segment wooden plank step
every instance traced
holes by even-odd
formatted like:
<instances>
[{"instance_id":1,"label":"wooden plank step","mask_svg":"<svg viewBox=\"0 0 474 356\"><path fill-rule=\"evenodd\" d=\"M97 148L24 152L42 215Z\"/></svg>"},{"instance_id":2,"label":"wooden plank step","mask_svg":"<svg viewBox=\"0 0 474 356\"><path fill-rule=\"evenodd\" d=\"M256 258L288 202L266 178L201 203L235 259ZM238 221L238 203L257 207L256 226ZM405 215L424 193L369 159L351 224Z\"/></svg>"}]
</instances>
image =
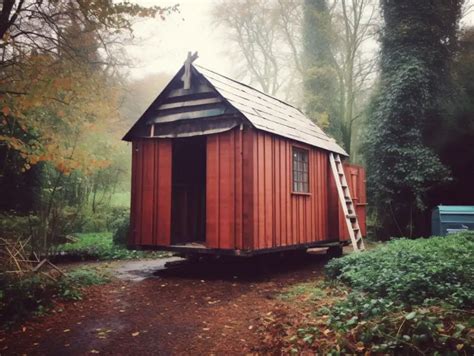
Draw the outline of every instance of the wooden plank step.
<instances>
[{"instance_id":1,"label":"wooden plank step","mask_svg":"<svg viewBox=\"0 0 474 356\"><path fill-rule=\"evenodd\" d=\"M350 219L354 219L358 217L354 214L347 214L346 217Z\"/></svg>"}]
</instances>

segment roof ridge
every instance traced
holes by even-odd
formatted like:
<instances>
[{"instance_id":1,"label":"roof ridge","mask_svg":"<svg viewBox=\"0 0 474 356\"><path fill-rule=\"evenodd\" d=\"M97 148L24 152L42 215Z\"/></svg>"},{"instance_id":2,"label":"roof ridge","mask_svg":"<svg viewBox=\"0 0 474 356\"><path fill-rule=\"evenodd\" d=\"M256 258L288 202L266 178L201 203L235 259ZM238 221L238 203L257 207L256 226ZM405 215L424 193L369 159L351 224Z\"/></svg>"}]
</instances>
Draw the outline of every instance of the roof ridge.
<instances>
[{"instance_id":1,"label":"roof ridge","mask_svg":"<svg viewBox=\"0 0 474 356\"><path fill-rule=\"evenodd\" d=\"M276 100L285 105L293 108L303 113L301 109L280 99L276 97L266 93L249 85L229 77L221 74L213 70L207 68L203 66L195 64L191 64L194 66L208 71L225 78L240 85L242 85L248 88L258 92L272 99Z\"/></svg>"}]
</instances>

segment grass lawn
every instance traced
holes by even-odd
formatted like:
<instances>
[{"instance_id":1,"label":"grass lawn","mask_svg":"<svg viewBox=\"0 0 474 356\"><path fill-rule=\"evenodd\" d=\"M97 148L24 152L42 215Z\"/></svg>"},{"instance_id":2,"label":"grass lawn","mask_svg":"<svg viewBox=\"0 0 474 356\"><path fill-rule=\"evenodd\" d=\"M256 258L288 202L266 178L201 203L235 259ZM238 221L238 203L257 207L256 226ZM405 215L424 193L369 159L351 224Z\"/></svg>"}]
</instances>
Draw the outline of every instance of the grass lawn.
<instances>
[{"instance_id":1,"label":"grass lawn","mask_svg":"<svg viewBox=\"0 0 474 356\"><path fill-rule=\"evenodd\" d=\"M110 205L113 207L130 207L131 195L130 191L126 192L117 192L113 194L111 198Z\"/></svg>"}]
</instances>

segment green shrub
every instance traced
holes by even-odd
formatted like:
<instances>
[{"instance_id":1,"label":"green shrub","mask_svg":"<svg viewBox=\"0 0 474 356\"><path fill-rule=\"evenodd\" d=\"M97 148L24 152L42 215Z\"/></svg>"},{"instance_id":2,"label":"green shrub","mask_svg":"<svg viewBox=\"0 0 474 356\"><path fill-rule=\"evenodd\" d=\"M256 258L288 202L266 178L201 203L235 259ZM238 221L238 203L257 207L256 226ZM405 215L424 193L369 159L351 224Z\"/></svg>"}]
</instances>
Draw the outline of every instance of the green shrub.
<instances>
[{"instance_id":1,"label":"green shrub","mask_svg":"<svg viewBox=\"0 0 474 356\"><path fill-rule=\"evenodd\" d=\"M281 296L281 300L289 300L293 305L297 302L306 303L306 307L315 309L313 313L301 313L308 319L301 321L294 318L277 322L279 327L269 332L274 333L283 328L283 345L292 350L339 354L373 354L474 354L473 314L474 296L474 232L464 232L453 235L414 240L402 239L394 240L363 253L350 255L330 261L326 266L326 283L300 284L290 288Z\"/></svg>"},{"instance_id":2,"label":"green shrub","mask_svg":"<svg viewBox=\"0 0 474 356\"><path fill-rule=\"evenodd\" d=\"M3 213L0 216L0 236L6 238L18 239L16 238L24 239L28 238L37 227L39 224L39 220L38 216L32 214L26 215L18 215L13 213L9 214Z\"/></svg>"},{"instance_id":3,"label":"green shrub","mask_svg":"<svg viewBox=\"0 0 474 356\"><path fill-rule=\"evenodd\" d=\"M128 238L130 225L129 218L125 218L127 219L124 219L116 226L115 231L113 235L113 242L115 245L126 246Z\"/></svg>"},{"instance_id":4,"label":"green shrub","mask_svg":"<svg viewBox=\"0 0 474 356\"><path fill-rule=\"evenodd\" d=\"M169 253L163 252L139 251L129 250L121 245L115 245L113 241L112 233L108 232L101 233L77 234L77 241L59 246L59 251L85 259L108 260L128 259L151 258L159 258L169 256Z\"/></svg>"},{"instance_id":5,"label":"green shrub","mask_svg":"<svg viewBox=\"0 0 474 356\"><path fill-rule=\"evenodd\" d=\"M411 354L409 353L440 353L456 351L472 354L473 335L469 332L474 321L471 316L474 301L474 232L465 232L448 236L413 240L404 239L394 240L367 252L349 255L329 262L326 267L327 278L339 280L352 289L347 297L324 311L330 327L355 339L362 343L362 349L374 352Z\"/></svg>"},{"instance_id":6,"label":"green shrub","mask_svg":"<svg viewBox=\"0 0 474 356\"><path fill-rule=\"evenodd\" d=\"M81 299L82 293L82 288L87 286L104 284L110 282L110 276L106 273L97 269L83 267L75 269L67 273L65 277L61 279L59 286L59 296L64 299L69 300L77 300Z\"/></svg>"},{"instance_id":7,"label":"green shrub","mask_svg":"<svg viewBox=\"0 0 474 356\"><path fill-rule=\"evenodd\" d=\"M466 232L442 237L435 237L415 240L401 239L391 241L370 251L359 254L352 254L329 262L326 267L326 273L329 278L337 278L354 289L363 292L369 293L377 298L383 298L408 305L413 304L420 304L427 300L434 299L446 301L460 307L472 307L474 303L474 241L474 233Z\"/></svg>"},{"instance_id":8,"label":"green shrub","mask_svg":"<svg viewBox=\"0 0 474 356\"><path fill-rule=\"evenodd\" d=\"M130 217L130 211L128 207L112 207L109 211L109 215L108 217L107 224L109 231L114 231L118 228L123 225L125 221L128 222Z\"/></svg>"},{"instance_id":9,"label":"green shrub","mask_svg":"<svg viewBox=\"0 0 474 356\"><path fill-rule=\"evenodd\" d=\"M129 207L119 207L101 206L95 212L89 211L91 210L82 211L78 231L84 233L115 231L124 221L129 219Z\"/></svg>"},{"instance_id":10,"label":"green shrub","mask_svg":"<svg viewBox=\"0 0 474 356\"><path fill-rule=\"evenodd\" d=\"M69 284L73 284L77 286L86 286L104 284L110 281L110 275L102 270L92 268L88 267L80 267L82 268L77 268L67 273L65 277Z\"/></svg>"},{"instance_id":11,"label":"green shrub","mask_svg":"<svg viewBox=\"0 0 474 356\"><path fill-rule=\"evenodd\" d=\"M4 274L0 279L0 318L5 325L11 324L23 320L31 315L38 315L43 313L51 306L52 302L55 298L60 298L66 300L77 300L81 298L83 288L91 285L107 283L110 279L107 274L96 269L84 268L80 268L71 271L57 281L55 281L43 275L37 274L20 278L6 277Z\"/></svg>"},{"instance_id":12,"label":"green shrub","mask_svg":"<svg viewBox=\"0 0 474 356\"><path fill-rule=\"evenodd\" d=\"M1 297L0 302L0 319L4 322L15 322L23 319L32 313L43 309L48 306L55 290L52 286L52 281L40 275L36 275L20 279L9 278L2 276L0 280Z\"/></svg>"}]
</instances>

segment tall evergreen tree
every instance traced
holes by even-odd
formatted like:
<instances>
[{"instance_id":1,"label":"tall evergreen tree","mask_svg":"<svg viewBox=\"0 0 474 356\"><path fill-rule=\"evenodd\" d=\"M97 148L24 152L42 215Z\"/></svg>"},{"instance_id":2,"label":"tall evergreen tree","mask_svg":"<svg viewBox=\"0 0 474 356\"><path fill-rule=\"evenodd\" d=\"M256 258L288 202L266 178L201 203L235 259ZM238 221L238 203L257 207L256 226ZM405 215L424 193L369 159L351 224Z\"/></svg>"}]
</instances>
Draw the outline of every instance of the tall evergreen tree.
<instances>
[{"instance_id":1,"label":"tall evergreen tree","mask_svg":"<svg viewBox=\"0 0 474 356\"><path fill-rule=\"evenodd\" d=\"M303 52L302 57L304 87L306 107L306 111L310 117L324 127L334 136L339 136L338 127L336 123L336 118L338 117L336 99L338 94L337 87L337 75L334 69L333 62L333 57L331 53L331 41L332 33L331 18L326 0L304 0Z\"/></svg>"},{"instance_id":2,"label":"tall evergreen tree","mask_svg":"<svg viewBox=\"0 0 474 356\"><path fill-rule=\"evenodd\" d=\"M378 231L378 236L416 235L423 232L423 213L426 209L427 193L436 185L449 179L449 171L434 152L427 144L430 136L430 119L440 111L439 100L443 90L443 84L448 83L449 71L456 40L456 33L463 0L398 0L381 0L382 15L385 21L382 34L380 87L372 102L366 143L367 183L372 205L375 209L378 224L383 228Z\"/></svg>"}]
</instances>

